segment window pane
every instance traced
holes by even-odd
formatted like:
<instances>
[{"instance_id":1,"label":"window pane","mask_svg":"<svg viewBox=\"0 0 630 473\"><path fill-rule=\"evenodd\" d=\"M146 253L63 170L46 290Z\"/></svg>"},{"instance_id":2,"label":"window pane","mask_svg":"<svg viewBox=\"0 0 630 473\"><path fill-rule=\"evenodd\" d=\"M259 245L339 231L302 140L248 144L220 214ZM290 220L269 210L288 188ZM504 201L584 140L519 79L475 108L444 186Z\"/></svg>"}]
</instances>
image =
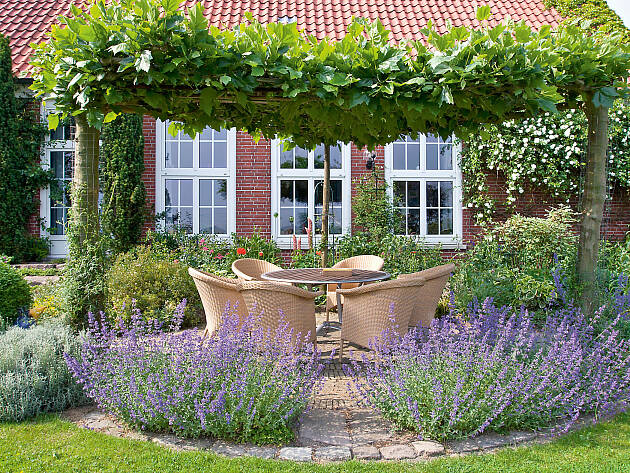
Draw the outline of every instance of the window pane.
<instances>
[{"instance_id":1,"label":"window pane","mask_svg":"<svg viewBox=\"0 0 630 473\"><path fill-rule=\"evenodd\" d=\"M441 234L453 234L453 213L452 209L440 209L440 218Z\"/></svg>"},{"instance_id":2,"label":"window pane","mask_svg":"<svg viewBox=\"0 0 630 473\"><path fill-rule=\"evenodd\" d=\"M426 181L426 207L438 207L439 203L438 198L438 181Z\"/></svg>"},{"instance_id":3,"label":"window pane","mask_svg":"<svg viewBox=\"0 0 630 473\"><path fill-rule=\"evenodd\" d=\"M180 145L180 168L193 168L193 143L190 141L183 141Z\"/></svg>"},{"instance_id":4,"label":"window pane","mask_svg":"<svg viewBox=\"0 0 630 473\"><path fill-rule=\"evenodd\" d=\"M214 234L227 234L227 207L218 207L214 209Z\"/></svg>"},{"instance_id":5,"label":"window pane","mask_svg":"<svg viewBox=\"0 0 630 473\"><path fill-rule=\"evenodd\" d=\"M214 184L214 206L227 206L227 180L223 179L213 180Z\"/></svg>"},{"instance_id":6,"label":"window pane","mask_svg":"<svg viewBox=\"0 0 630 473\"><path fill-rule=\"evenodd\" d=\"M50 167L53 172L55 178L63 178L64 168L64 159L63 152L59 151L55 151L50 153Z\"/></svg>"},{"instance_id":7,"label":"window pane","mask_svg":"<svg viewBox=\"0 0 630 473\"><path fill-rule=\"evenodd\" d=\"M212 209L208 208L199 208L199 233L213 233L212 222Z\"/></svg>"},{"instance_id":8,"label":"window pane","mask_svg":"<svg viewBox=\"0 0 630 473\"><path fill-rule=\"evenodd\" d=\"M178 168L178 142L167 141L166 155L165 160L165 167L170 168Z\"/></svg>"},{"instance_id":9,"label":"window pane","mask_svg":"<svg viewBox=\"0 0 630 473\"><path fill-rule=\"evenodd\" d=\"M199 181L199 206L212 206L212 180L205 179Z\"/></svg>"},{"instance_id":10,"label":"window pane","mask_svg":"<svg viewBox=\"0 0 630 473\"><path fill-rule=\"evenodd\" d=\"M206 127L202 132L200 136L200 140L204 140L208 141L212 139L212 129L208 127Z\"/></svg>"},{"instance_id":11,"label":"window pane","mask_svg":"<svg viewBox=\"0 0 630 473\"><path fill-rule=\"evenodd\" d=\"M452 170L452 145L440 145L440 170Z\"/></svg>"},{"instance_id":12,"label":"window pane","mask_svg":"<svg viewBox=\"0 0 630 473\"><path fill-rule=\"evenodd\" d=\"M295 207L308 207L308 180L295 180Z\"/></svg>"},{"instance_id":13,"label":"window pane","mask_svg":"<svg viewBox=\"0 0 630 473\"><path fill-rule=\"evenodd\" d=\"M436 143L439 141L439 137L436 135L430 133L426 135L426 142L429 143Z\"/></svg>"},{"instance_id":14,"label":"window pane","mask_svg":"<svg viewBox=\"0 0 630 473\"><path fill-rule=\"evenodd\" d=\"M173 206L177 206L179 202L178 189L178 180L167 179L165 183L165 206L168 207Z\"/></svg>"},{"instance_id":15,"label":"window pane","mask_svg":"<svg viewBox=\"0 0 630 473\"><path fill-rule=\"evenodd\" d=\"M292 169L293 167L293 157L294 151L292 150L288 150L290 151L281 151L280 158L280 168L285 169Z\"/></svg>"},{"instance_id":16,"label":"window pane","mask_svg":"<svg viewBox=\"0 0 630 473\"><path fill-rule=\"evenodd\" d=\"M407 181L407 207L420 207L420 182L416 181Z\"/></svg>"},{"instance_id":17,"label":"window pane","mask_svg":"<svg viewBox=\"0 0 630 473\"><path fill-rule=\"evenodd\" d=\"M51 208L51 226L50 230L52 235L64 235L64 225L65 209L61 208Z\"/></svg>"},{"instance_id":18,"label":"window pane","mask_svg":"<svg viewBox=\"0 0 630 473\"><path fill-rule=\"evenodd\" d=\"M305 234L305 229L308 225L308 208L295 208L295 234Z\"/></svg>"},{"instance_id":19,"label":"window pane","mask_svg":"<svg viewBox=\"0 0 630 473\"><path fill-rule=\"evenodd\" d=\"M280 211L280 233L283 235L289 235L293 234L293 208L281 208Z\"/></svg>"},{"instance_id":20,"label":"window pane","mask_svg":"<svg viewBox=\"0 0 630 473\"><path fill-rule=\"evenodd\" d=\"M179 223L181 227L185 229L187 233L191 233L193 228L193 211L192 207L184 207L180 209L180 219Z\"/></svg>"},{"instance_id":21,"label":"window pane","mask_svg":"<svg viewBox=\"0 0 630 473\"><path fill-rule=\"evenodd\" d=\"M280 185L281 189L281 200L280 205L284 207L291 206L293 205L293 181L289 180L282 180Z\"/></svg>"},{"instance_id":22,"label":"window pane","mask_svg":"<svg viewBox=\"0 0 630 473\"><path fill-rule=\"evenodd\" d=\"M416 235L420 234L420 209L408 209L408 234L412 235Z\"/></svg>"},{"instance_id":23,"label":"window pane","mask_svg":"<svg viewBox=\"0 0 630 473\"><path fill-rule=\"evenodd\" d=\"M167 228L173 227L175 224L177 220L178 214L176 209L170 207L166 207L165 210L165 220Z\"/></svg>"},{"instance_id":24,"label":"window pane","mask_svg":"<svg viewBox=\"0 0 630 473\"><path fill-rule=\"evenodd\" d=\"M440 182L440 207L453 207L453 182Z\"/></svg>"},{"instance_id":25,"label":"window pane","mask_svg":"<svg viewBox=\"0 0 630 473\"><path fill-rule=\"evenodd\" d=\"M214 144L213 163L213 167L222 169L227 168L227 142L215 142Z\"/></svg>"},{"instance_id":26,"label":"window pane","mask_svg":"<svg viewBox=\"0 0 630 473\"><path fill-rule=\"evenodd\" d=\"M212 168L211 155L211 142L200 142L199 147L199 168Z\"/></svg>"},{"instance_id":27,"label":"window pane","mask_svg":"<svg viewBox=\"0 0 630 473\"><path fill-rule=\"evenodd\" d=\"M308 169L308 151L302 148L296 147L294 151L295 151L295 169Z\"/></svg>"},{"instance_id":28,"label":"window pane","mask_svg":"<svg viewBox=\"0 0 630 473\"><path fill-rule=\"evenodd\" d=\"M438 170L438 144L428 144L426 147L426 170Z\"/></svg>"},{"instance_id":29,"label":"window pane","mask_svg":"<svg viewBox=\"0 0 630 473\"><path fill-rule=\"evenodd\" d=\"M394 191L394 204L402 206L406 206L406 181L395 181L393 189Z\"/></svg>"},{"instance_id":30,"label":"window pane","mask_svg":"<svg viewBox=\"0 0 630 473\"><path fill-rule=\"evenodd\" d=\"M193 206L193 179L187 180L180 180L180 204L178 205L185 206Z\"/></svg>"},{"instance_id":31,"label":"window pane","mask_svg":"<svg viewBox=\"0 0 630 473\"><path fill-rule=\"evenodd\" d=\"M67 178L72 178L73 174L74 156L74 152L69 151L65 151L67 152L64 152L64 178L69 179Z\"/></svg>"},{"instance_id":32,"label":"window pane","mask_svg":"<svg viewBox=\"0 0 630 473\"><path fill-rule=\"evenodd\" d=\"M333 205L342 205L342 182L339 180L333 180L330 182L331 188L331 201Z\"/></svg>"},{"instance_id":33,"label":"window pane","mask_svg":"<svg viewBox=\"0 0 630 473\"><path fill-rule=\"evenodd\" d=\"M420 144L413 143L407 145L407 168L405 169L412 170L416 170L420 169Z\"/></svg>"},{"instance_id":34,"label":"window pane","mask_svg":"<svg viewBox=\"0 0 630 473\"><path fill-rule=\"evenodd\" d=\"M341 169L342 167L342 156L341 145L337 145L339 146L331 146L330 168L333 169Z\"/></svg>"},{"instance_id":35,"label":"window pane","mask_svg":"<svg viewBox=\"0 0 630 473\"><path fill-rule=\"evenodd\" d=\"M313 153L314 159L314 168L317 169L323 169L324 165L324 153L325 153L323 145L317 145ZM331 160L332 162L332 158L331 156Z\"/></svg>"},{"instance_id":36,"label":"window pane","mask_svg":"<svg viewBox=\"0 0 630 473\"><path fill-rule=\"evenodd\" d=\"M435 235L439 234L438 209L427 209L427 234L431 235Z\"/></svg>"},{"instance_id":37,"label":"window pane","mask_svg":"<svg viewBox=\"0 0 630 473\"><path fill-rule=\"evenodd\" d=\"M217 131L216 129L214 132L214 139L217 140L227 140L227 131L229 130L225 129L221 128L221 129Z\"/></svg>"},{"instance_id":38,"label":"window pane","mask_svg":"<svg viewBox=\"0 0 630 473\"><path fill-rule=\"evenodd\" d=\"M338 234L342 234L342 207L334 207L330 216L330 233Z\"/></svg>"},{"instance_id":39,"label":"window pane","mask_svg":"<svg viewBox=\"0 0 630 473\"><path fill-rule=\"evenodd\" d=\"M393 144L393 169L405 169L405 144Z\"/></svg>"}]
</instances>

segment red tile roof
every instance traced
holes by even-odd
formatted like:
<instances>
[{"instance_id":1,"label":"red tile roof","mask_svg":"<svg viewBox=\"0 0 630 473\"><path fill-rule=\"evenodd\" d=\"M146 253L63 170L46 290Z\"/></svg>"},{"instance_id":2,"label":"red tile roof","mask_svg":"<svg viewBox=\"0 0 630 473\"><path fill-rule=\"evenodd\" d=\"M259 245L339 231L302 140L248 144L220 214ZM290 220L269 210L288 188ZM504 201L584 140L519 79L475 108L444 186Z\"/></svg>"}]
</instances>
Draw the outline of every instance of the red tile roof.
<instances>
[{"instance_id":1,"label":"red tile roof","mask_svg":"<svg viewBox=\"0 0 630 473\"><path fill-rule=\"evenodd\" d=\"M236 0L201 0L205 7L205 12L211 23L221 27L231 27L242 21L246 12L250 12L262 23L276 22L283 18L297 22L298 28L319 38L326 36L335 39L341 39L353 16L381 20L385 27L392 31L393 40L410 39L420 39L420 29L426 26L427 20L432 19L437 31L445 32L448 20L455 26L467 25L480 26L475 16L476 5L489 4L493 14L492 25L510 16L514 20L524 20L535 29L545 24L557 25L561 18L555 10L545 8L542 0ZM14 71L18 76L27 73L31 42L41 42L58 16L67 13L72 0L4 0L0 9L0 32L10 37L13 53ZM186 5L197 3L192 0L185 0ZM84 3L80 0L75 0L74 3Z\"/></svg>"}]
</instances>

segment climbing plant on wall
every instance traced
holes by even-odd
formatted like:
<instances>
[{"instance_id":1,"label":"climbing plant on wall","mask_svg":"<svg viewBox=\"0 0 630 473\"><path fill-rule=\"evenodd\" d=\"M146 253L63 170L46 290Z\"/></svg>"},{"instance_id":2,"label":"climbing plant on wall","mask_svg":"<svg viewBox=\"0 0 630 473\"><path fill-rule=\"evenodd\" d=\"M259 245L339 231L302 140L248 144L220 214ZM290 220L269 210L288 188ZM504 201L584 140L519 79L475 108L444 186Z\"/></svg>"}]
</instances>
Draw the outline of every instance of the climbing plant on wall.
<instances>
[{"instance_id":1,"label":"climbing plant on wall","mask_svg":"<svg viewBox=\"0 0 630 473\"><path fill-rule=\"evenodd\" d=\"M519 121L512 120L489 128L489 134L470 136L464 147L461 158L461 168L464 175L463 186L464 205L473 209L477 223L485 223L493 219L500 200L502 210L513 211L520 195L534 188L542 190L555 200L568 202L579 193L580 174L584 165L584 153L587 141L587 122L584 113L580 109L556 114L547 114ZM630 191L630 101L618 101L609 113L609 141L608 170L611 183ZM494 172L505 178L504 196L499 198L494 188L492 193L488 186L488 175Z\"/></svg>"},{"instance_id":2,"label":"climbing plant on wall","mask_svg":"<svg viewBox=\"0 0 630 473\"><path fill-rule=\"evenodd\" d=\"M115 252L127 251L139 241L146 215L146 193L142 177L144 169L144 141L141 115L123 114L114 121L104 126L101 138L102 142L101 155L101 170L103 197L101 213L101 223L103 233L112 237L112 245Z\"/></svg>"},{"instance_id":3,"label":"climbing plant on wall","mask_svg":"<svg viewBox=\"0 0 630 473\"><path fill-rule=\"evenodd\" d=\"M40 149L46 129L39 123L39 114L28 107L30 103L27 99L16 98L16 90L12 73L11 53L8 39L0 34L0 223L0 253L13 257L14 261L39 259L49 254L45 240L31 236L28 231L29 218L38 212L38 203L36 199L38 191L50 182L50 175L41 168L40 161Z\"/></svg>"}]
</instances>

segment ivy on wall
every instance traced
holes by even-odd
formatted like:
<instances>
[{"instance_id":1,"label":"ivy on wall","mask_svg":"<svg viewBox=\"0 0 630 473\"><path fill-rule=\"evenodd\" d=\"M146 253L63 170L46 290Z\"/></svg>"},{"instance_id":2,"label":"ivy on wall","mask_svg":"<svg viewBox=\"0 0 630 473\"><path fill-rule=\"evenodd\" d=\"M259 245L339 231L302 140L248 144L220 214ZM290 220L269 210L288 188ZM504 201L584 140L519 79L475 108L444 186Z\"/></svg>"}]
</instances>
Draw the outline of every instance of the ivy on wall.
<instances>
[{"instance_id":1,"label":"ivy on wall","mask_svg":"<svg viewBox=\"0 0 630 473\"><path fill-rule=\"evenodd\" d=\"M11 256L14 261L37 260L48 255L48 247L45 240L31 236L28 231L29 218L38 211L38 201L34 198L39 190L50 182L50 174L42 169L39 158L45 129L39 122L39 116L29 108L30 100L15 98L16 90L12 72L11 52L8 39L0 34L0 223L0 254Z\"/></svg>"},{"instance_id":2,"label":"ivy on wall","mask_svg":"<svg viewBox=\"0 0 630 473\"><path fill-rule=\"evenodd\" d=\"M139 241L146 215L146 193L142 177L144 169L144 142L142 126L142 117L138 115L125 114L120 116L114 121L104 126L101 137L102 141L101 156L101 169L103 196L103 202L101 214L101 222L103 233L112 237L112 248L117 252L127 251Z\"/></svg>"},{"instance_id":3,"label":"ivy on wall","mask_svg":"<svg viewBox=\"0 0 630 473\"><path fill-rule=\"evenodd\" d=\"M464 205L475 210L476 221L483 224L494 217L497 206L496 194L490 194L487 179L489 173L497 173L505 178L504 198L500 199L508 212L514 210L519 195L534 187L543 190L556 200L568 201L579 192L581 168L585 165L582 154L587 142L587 122L583 111L577 110L555 114L548 114L521 121L509 121L497 126L492 126L487 129L488 134L471 136L462 151L461 168L465 177L463 184ZM609 144L608 169L612 184L630 190L630 102L619 101L609 112Z\"/></svg>"},{"instance_id":4,"label":"ivy on wall","mask_svg":"<svg viewBox=\"0 0 630 473\"><path fill-rule=\"evenodd\" d=\"M590 21L592 27L607 33L618 32L622 32L626 35L626 39L630 40L630 32L625 26L618 14L610 8L605 0L544 0L545 5L549 8L554 7L562 17L569 19L585 20Z\"/></svg>"}]
</instances>

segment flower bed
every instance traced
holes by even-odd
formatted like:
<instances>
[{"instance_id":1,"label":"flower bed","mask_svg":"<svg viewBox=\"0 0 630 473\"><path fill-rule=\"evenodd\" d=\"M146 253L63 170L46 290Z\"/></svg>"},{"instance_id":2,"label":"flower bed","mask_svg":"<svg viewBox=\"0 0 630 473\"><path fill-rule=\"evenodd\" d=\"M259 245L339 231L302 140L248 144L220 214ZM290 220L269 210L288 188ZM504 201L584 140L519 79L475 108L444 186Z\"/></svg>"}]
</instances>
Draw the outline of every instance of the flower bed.
<instances>
[{"instance_id":1,"label":"flower bed","mask_svg":"<svg viewBox=\"0 0 630 473\"><path fill-rule=\"evenodd\" d=\"M313 393L319 389L323 368L319 353L310 345L291 342L292 334L285 324L272 333L263 331L258 325L255 317L251 317L239 327L238 315L227 311L221 328L211 338L204 338L199 331L167 333L154 323L144 322L138 310L130 325L109 328L103 317L100 321L92 317L89 332L79 357L68 356L67 361L71 371L88 396L97 402L100 408L134 426L151 431L168 431L184 437L206 436L258 443L278 443L293 439L292 424L304 410ZM178 310L180 321L183 311L183 304Z\"/></svg>"},{"instance_id":2,"label":"flower bed","mask_svg":"<svg viewBox=\"0 0 630 473\"><path fill-rule=\"evenodd\" d=\"M411 331L401 338L386 334L374 343L374 353L344 368L354 379L351 389L366 403L379 411L398 426L418 432L425 438L440 440L475 436L487 430L500 431L544 428L559 422L567 428L583 413L603 414L624 406L630 395L630 341L620 338L616 328L622 314L600 333L592 329L598 320L587 321L579 311L571 306L549 315L542 329L535 329L532 316L524 310L515 312L509 308L497 309L489 299L483 306L472 308L463 316L452 315L435 321L429 329Z\"/></svg>"}]
</instances>

